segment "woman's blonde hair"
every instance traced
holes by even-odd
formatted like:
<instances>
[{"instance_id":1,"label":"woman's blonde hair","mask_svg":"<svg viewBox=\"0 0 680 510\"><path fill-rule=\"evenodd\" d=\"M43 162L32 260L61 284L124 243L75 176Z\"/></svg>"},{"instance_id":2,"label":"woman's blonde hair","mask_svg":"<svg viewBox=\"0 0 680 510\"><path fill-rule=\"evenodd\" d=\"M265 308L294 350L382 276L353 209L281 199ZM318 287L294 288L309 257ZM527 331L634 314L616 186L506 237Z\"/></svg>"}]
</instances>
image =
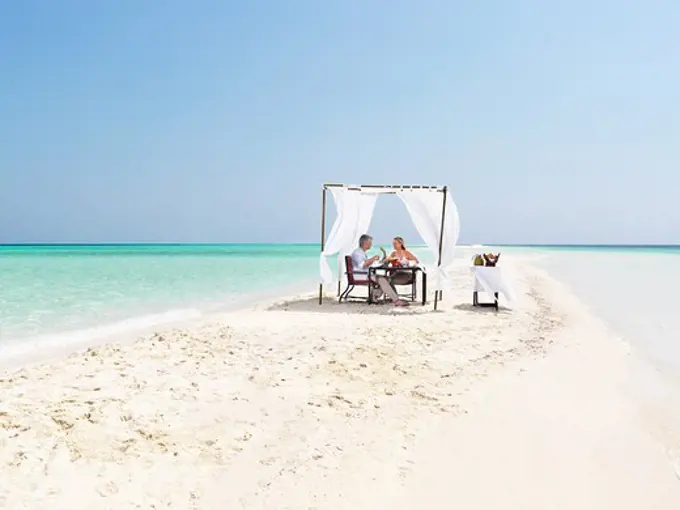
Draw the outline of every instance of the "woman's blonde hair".
<instances>
[{"instance_id":1,"label":"woman's blonde hair","mask_svg":"<svg viewBox=\"0 0 680 510\"><path fill-rule=\"evenodd\" d=\"M393 239L397 241L401 244L401 249L403 250L407 249L406 248L404 241L402 237L401 237L398 236Z\"/></svg>"}]
</instances>

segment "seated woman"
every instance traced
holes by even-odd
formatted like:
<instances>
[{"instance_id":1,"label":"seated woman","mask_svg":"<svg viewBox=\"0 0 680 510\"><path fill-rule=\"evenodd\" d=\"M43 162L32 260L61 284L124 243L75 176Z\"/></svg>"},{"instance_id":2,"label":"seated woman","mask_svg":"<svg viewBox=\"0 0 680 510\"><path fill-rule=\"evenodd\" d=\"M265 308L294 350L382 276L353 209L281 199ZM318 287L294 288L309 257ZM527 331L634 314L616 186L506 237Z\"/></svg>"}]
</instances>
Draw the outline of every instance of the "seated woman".
<instances>
[{"instance_id":1,"label":"seated woman","mask_svg":"<svg viewBox=\"0 0 680 510\"><path fill-rule=\"evenodd\" d=\"M390 262L397 262L401 265L406 266L419 263L417 257L410 252L410 251L406 249L405 244L403 238L399 237L395 237L393 240L393 246L394 250L387 259Z\"/></svg>"},{"instance_id":2,"label":"seated woman","mask_svg":"<svg viewBox=\"0 0 680 510\"><path fill-rule=\"evenodd\" d=\"M387 257L386 261L396 265L407 267L414 265L418 263L417 257L410 252L406 247L403 238L399 237L395 237L393 240L393 245L394 251ZM396 285L410 285L413 281L413 273L410 271L406 271L402 272L396 271L393 275L391 284Z\"/></svg>"}]
</instances>

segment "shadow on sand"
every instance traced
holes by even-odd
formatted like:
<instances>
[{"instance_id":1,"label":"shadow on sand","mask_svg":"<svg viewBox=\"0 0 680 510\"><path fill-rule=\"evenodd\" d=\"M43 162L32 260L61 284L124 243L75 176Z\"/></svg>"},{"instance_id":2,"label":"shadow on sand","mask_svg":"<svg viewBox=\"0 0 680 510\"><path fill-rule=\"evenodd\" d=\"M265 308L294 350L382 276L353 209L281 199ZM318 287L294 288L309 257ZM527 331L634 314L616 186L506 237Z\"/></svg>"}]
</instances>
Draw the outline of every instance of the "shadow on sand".
<instances>
[{"instance_id":1,"label":"shadow on sand","mask_svg":"<svg viewBox=\"0 0 680 510\"><path fill-rule=\"evenodd\" d=\"M328 297L324 299L323 304L319 306L318 297L291 300L275 304L266 309L270 311L282 311L312 313L364 314L391 315L410 315L432 313L440 313L434 311L431 302L423 306L420 302L412 303L407 307L396 307L389 303L385 303L368 305L366 302L353 301L338 303L337 298Z\"/></svg>"},{"instance_id":2,"label":"shadow on sand","mask_svg":"<svg viewBox=\"0 0 680 510\"><path fill-rule=\"evenodd\" d=\"M491 314L509 314L512 310L502 305L499 305L499 309L497 311L494 307L486 306L474 306L470 303L462 303L460 304L454 305L454 309L469 313L482 314L488 313Z\"/></svg>"}]
</instances>

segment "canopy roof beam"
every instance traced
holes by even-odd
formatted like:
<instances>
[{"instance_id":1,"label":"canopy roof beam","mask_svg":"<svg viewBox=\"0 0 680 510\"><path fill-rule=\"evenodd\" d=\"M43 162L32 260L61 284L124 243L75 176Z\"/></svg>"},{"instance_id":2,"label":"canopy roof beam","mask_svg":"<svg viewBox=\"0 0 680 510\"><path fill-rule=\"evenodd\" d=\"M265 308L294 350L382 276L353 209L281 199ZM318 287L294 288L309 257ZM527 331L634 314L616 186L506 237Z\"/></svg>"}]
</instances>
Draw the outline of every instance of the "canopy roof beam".
<instances>
[{"instance_id":1,"label":"canopy roof beam","mask_svg":"<svg viewBox=\"0 0 680 510\"><path fill-rule=\"evenodd\" d=\"M323 189L334 188L346 188L351 190L374 189L393 189L397 191L404 189L429 189L441 192L443 192L446 186L413 185L348 185L336 183L327 183L323 185Z\"/></svg>"}]
</instances>

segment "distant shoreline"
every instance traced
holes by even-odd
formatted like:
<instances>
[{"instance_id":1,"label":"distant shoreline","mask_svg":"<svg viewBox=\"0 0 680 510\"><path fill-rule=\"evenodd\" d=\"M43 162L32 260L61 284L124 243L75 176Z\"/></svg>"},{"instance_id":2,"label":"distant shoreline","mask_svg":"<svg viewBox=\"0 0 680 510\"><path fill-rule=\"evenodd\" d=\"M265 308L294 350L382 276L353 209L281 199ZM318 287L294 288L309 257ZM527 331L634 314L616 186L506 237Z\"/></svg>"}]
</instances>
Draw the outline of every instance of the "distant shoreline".
<instances>
[{"instance_id":1,"label":"distant shoreline","mask_svg":"<svg viewBox=\"0 0 680 510\"><path fill-rule=\"evenodd\" d=\"M487 243L471 245L462 244L457 247L473 247L480 246L502 248L515 248L538 249L600 249L604 250L611 249L628 249L632 250L639 249L667 249L680 250L680 244L676 245L668 244L509 244Z\"/></svg>"},{"instance_id":2,"label":"distant shoreline","mask_svg":"<svg viewBox=\"0 0 680 510\"><path fill-rule=\"evenodd\" d=\"M147 247L160 246L164 247L183 246L195 246L208 247L213 246L217 247L222 246L270 246L274 245L287 246L319 246L319 243L272 242L263 243L247 242L203 243L160 242L151 243L149 242L114 242L78 243L0 243L0 248L5 247Z\"/></svg>"}]
</instances>

